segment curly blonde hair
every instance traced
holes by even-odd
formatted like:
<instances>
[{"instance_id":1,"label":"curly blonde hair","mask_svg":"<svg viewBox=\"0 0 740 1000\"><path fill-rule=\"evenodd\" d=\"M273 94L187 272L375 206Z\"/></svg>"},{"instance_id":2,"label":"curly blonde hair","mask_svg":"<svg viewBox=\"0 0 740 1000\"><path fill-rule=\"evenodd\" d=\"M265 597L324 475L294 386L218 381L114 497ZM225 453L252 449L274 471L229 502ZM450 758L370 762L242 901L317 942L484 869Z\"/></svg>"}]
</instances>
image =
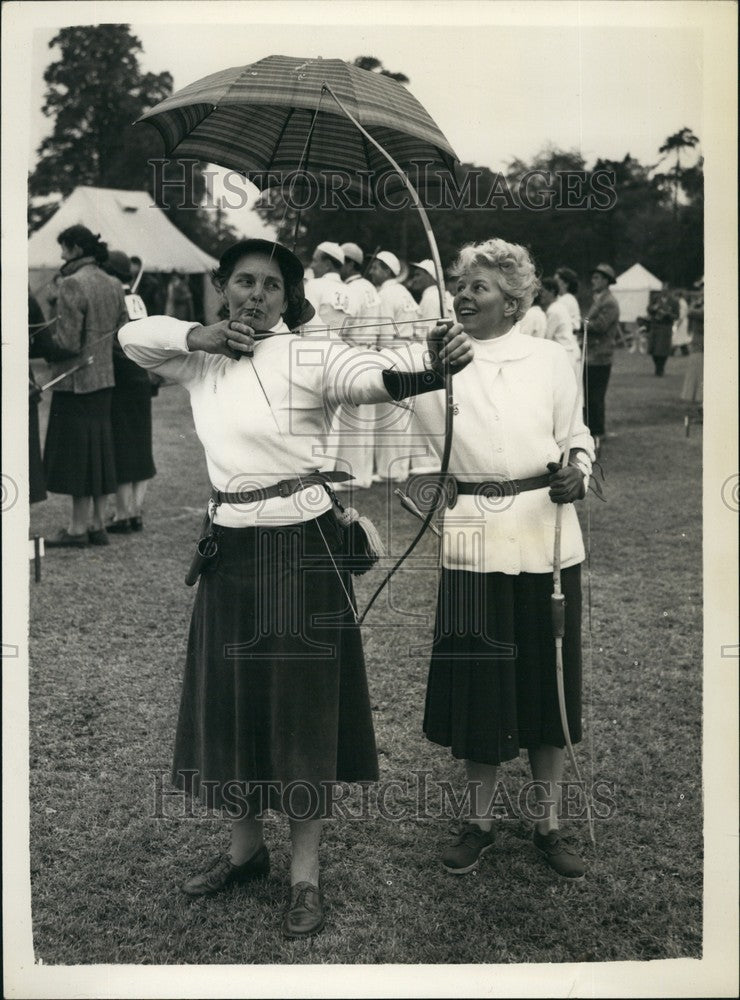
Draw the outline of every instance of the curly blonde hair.
<instances>
[{"instance_id":1,"label":"curly blonde hair","mask_svg":"<svg viewBox=\"0 0 740 1000\"><path fill-rule=\"evenodd\" d=\"M457 277L472 267L483 267L495 271L498 284L503 294L517 303L517 308L513 316L514 321L518 322L525 314L530 307L539 288L534 263L527 249L519 245L510 243L498 238L492 238L486 241L475 244L468 244L462 248L450 272L452 276Z\"/></svg>"}]
</instances>

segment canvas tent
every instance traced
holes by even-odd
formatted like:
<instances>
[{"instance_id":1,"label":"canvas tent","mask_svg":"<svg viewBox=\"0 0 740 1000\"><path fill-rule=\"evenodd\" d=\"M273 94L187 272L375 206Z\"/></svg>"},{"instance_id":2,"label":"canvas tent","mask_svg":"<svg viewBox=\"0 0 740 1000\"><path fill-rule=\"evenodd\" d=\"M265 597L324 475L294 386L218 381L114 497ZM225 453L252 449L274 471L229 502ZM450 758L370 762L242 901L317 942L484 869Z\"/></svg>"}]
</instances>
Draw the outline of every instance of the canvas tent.
<instances>
[{"instance_id":1,"label":"canvas tent","mask_svg":"<svg viewBox=\"0 0 740 1000\"><path fill-rule=\"evenodd\" d=\"M38 292L43 305L43 291L62 264L57 238L60 232L72 225L81 224L99 234L110 248L141 257L146 272L165 273L177 270L190 275L207 275L217 262L193 243L173 225L147 192L88 187L78 187L62 203L54 215L38 230L30 236L28 243L29 281L32 292ZM207 321L215 321L219 303L210 281L204 281L204 305Z\"/></svg>"},{"instance_id":2,"label":"canvas tent","mask_svg":"<svg viewBox=\"0 0 740 1000\"><path fill-rule=\"evenodd\" d=\"M646 316L650 291L662 289L662 282L644 267L637 262L626 271L619 275L615 284L611 287L611 291L617 300L620 308L620 322L625 323L634 323L641 316Z\"/></svg>"}]
</instances>

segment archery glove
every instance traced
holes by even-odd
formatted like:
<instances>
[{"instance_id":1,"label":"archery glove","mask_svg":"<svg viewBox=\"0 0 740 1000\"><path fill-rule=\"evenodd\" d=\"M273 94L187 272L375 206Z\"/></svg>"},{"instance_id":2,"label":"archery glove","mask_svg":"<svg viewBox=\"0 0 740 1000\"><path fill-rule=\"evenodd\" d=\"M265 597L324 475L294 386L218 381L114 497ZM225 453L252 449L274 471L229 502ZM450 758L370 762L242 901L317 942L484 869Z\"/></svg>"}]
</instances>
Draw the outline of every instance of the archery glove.
<instances>
[{"instance_id":1,"label":"archery glove","mask_svg":"<svg viewBox=\"0 0 740 1000\"><path fill-rule=\"evenodd\" d=\"M577 467L570 465L562 467L557 462L549 462L547 468L551 474L549 482L549 496L552 502L558 504L564 504L583 499L586 494L583 472Z\"/></svg>"}]
</instances>

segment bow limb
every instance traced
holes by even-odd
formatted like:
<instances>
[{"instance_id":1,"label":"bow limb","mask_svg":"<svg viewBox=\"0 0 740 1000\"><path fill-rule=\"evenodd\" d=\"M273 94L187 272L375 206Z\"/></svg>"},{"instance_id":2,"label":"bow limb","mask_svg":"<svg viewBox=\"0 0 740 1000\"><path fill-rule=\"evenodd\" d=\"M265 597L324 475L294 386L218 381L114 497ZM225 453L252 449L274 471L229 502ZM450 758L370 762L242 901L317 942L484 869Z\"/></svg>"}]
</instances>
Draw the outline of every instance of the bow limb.
<instances>
[{"instance_id":1,"label":"bow limb","mask_svg":"<svg viewBox=\"0 0 740 1000\"><path fill-rule=\"evenodd\" d=\"M345 115L372 146L380 152L396 171L409 193L412 203L419 213L428 241L436 272L441 318L446 317L444 276L437 244L426 212L413 185L398 163L384 148L360 123L345 106L328 84L324 83L321 92L327 92ZM445 422L445 440L439 476L439 498L443 497L452 444L454 402L452 391L452 379L449 364L445 364L445 395L446 399ZM358 621L360 625L378 597L397 570L413 551L429 527L436 511L434 503L424 518L420 529L408 547L375 591Z\"/></svg>"},{"instance_id":2,"label":"bow limb","mask_svg":"<svg viewBox=\"0 0 740 1000\"><path fill-rule=\"evenodd\" d=\"M565 599L562 592L561 577L561 544L563 504L558 504L556 510L553 561L553 593L551 597L551 607L555 652L557 693L561 726L568 755L573 771L579 784L583 790L591 842L595 845L595 836L592 812L589 799L576 759L571 739L566 708L564 686L563 641L565 633ZM583 382L587 343L587 329L588 321L584 321L584 335L582 355L576 396L563 453L562 464L567 464L578 410L582 404Z\"/></svg>"},{"instance_id":3,"label":"bow limb","mask_svg":"<svg viewBox=\"0 0 740 1000\"><path fill-rule=\"evenodd\" d=\"M454 400L452 395L451 374L447 365L445 377L446 411L445 418L445 440L438 481L438 499L441 501L445 493L445 486L452 444ZM417 534L375 591L358 620L358 624L362 624L376 600L393 576L403 563L412 553L431 524L437 509L437 504L432 503L422 522Z\"/></svg>"}]
</instances>

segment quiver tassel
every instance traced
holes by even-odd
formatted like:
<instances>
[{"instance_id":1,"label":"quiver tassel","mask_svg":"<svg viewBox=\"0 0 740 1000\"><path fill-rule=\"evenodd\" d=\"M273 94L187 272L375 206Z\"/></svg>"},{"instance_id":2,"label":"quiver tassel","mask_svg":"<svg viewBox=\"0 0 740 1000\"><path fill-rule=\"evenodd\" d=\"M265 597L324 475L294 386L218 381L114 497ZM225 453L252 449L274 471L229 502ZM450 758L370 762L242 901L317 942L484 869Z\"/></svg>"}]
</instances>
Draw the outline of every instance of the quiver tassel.
<instances>
[{"instance_id":1,"label":"quiver tassel","mask_svg":"<svg viewBox=\"0 0 740 1000\"><path fill-rule=\"evenodd\" d=\"M348 566L354 575L362 575L366 572L377 562L380 557L385 556L385 548L379 533L372 521L367 517L358 513L353 507L341 508L336 504L335 509L335 515L346 533L346 558Z\"/></svg>"}]
</instances>

